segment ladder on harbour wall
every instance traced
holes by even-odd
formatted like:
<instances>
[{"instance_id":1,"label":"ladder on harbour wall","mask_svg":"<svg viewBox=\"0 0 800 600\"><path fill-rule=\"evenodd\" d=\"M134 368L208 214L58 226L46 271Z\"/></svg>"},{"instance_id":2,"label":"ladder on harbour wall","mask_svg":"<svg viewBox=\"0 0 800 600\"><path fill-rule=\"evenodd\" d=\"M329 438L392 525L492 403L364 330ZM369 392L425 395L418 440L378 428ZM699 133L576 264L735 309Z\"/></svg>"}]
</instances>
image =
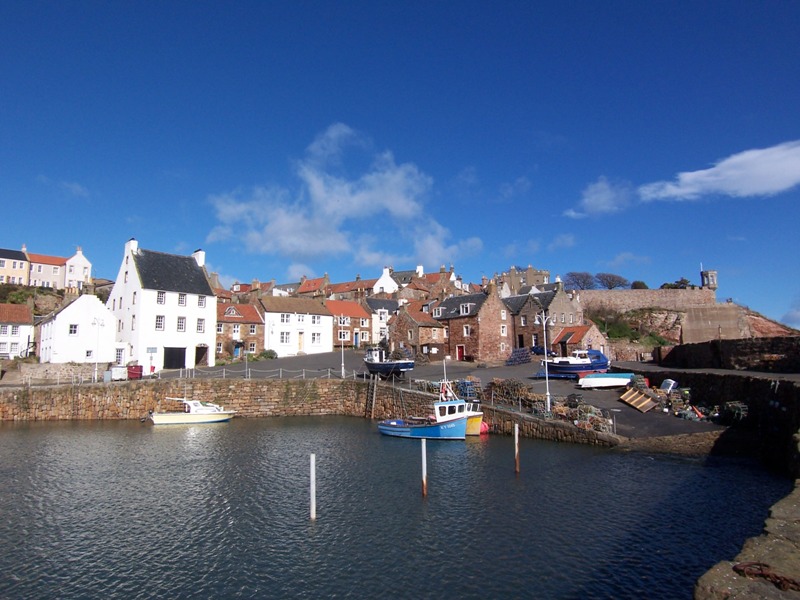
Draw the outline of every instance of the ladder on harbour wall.
<instances>
[{"instance_id":1,"label":"ladder on harbour wall","mask_svg":"<svg viewBox=\"0 0 800 600\"><path fill-rule=\"evenodd\" d=\"M365 417L372 419L374 419L375 406L377 394L379 376L376 374L372 374L370 378L367 395L367 400L365 403Z\"/></svg>"}]
</instances>

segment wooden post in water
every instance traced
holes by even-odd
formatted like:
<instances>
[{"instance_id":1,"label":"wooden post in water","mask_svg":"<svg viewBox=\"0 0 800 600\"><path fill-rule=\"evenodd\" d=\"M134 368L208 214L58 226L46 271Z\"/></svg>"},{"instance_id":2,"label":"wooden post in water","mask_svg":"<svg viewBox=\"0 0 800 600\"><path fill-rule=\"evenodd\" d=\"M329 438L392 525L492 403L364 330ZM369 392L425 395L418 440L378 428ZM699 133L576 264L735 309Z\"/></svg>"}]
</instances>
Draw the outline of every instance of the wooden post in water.
<instances>
[{"instance_id":1,"label":"wooden post in water","mask_svg":"<svg viewBox=\"0 0 800 600\"><path fill-rule=\"evenodd\" d=\"M515 457L515 473L518 475L520 472L519 447L519 424L515 422L514 429L514 435Z\"/></svg>"},{"instance_id":2,"label":"wooden post in water","mask_svg":"<svg viewBox=\"0 0 800 600\"><path fill-rule=\"evenodd\" d=\"M315 462L315 454L310 454L310 518L312 521L316 520L316 485Z\"/></svg>"},{"instance_id":3,"label":"wooden post in water","mask_svg":"<svg viewBox=\"0 0 800 600\"><path fill-rule=\"evenodd\" d=\"M427 496L427 469L426 446L426 439L422 437L421 442L422 471L422 496L425 497Z\"/></svg>"}]
</instances>

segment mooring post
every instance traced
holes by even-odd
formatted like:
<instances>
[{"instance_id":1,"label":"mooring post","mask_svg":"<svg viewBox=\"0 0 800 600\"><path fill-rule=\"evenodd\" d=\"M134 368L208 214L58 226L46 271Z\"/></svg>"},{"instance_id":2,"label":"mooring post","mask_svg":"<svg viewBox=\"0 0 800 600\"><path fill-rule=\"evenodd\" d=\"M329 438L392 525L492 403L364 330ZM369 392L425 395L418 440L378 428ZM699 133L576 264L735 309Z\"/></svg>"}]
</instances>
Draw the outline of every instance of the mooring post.
<instances>
[{"instance_id":1,"label":"mooring post","mask_svg":"<svg viewBox=\"0 0 800 600\"><path fill-rule=\"evenodd\" d=\"M421 447L422 469L422 496L425 497L427 496L427 469L426 446L426 439L422 437L421 442Z\"/></svg>"},{"instance_id":2,"label":"mooring post","mask_svg":"<svg viewBox=\"0 0 800 600\"><path fill-rule=\"evenodd\" d=\"M518 474L520 473L519 448L519 424L515 422L514 431L514 435L515 457L515 473Z\"/></svg>"},{"instance_id":3,"label":"mooring post","mask_svg":"<svg viewBox=\"0 0 800 600\"><path fill-rule=\"evenodd\" d=\"M310 454L310 518L312 521L316 520L316 487L315 464L315 454Z\"/></svg>"}]
</instances>

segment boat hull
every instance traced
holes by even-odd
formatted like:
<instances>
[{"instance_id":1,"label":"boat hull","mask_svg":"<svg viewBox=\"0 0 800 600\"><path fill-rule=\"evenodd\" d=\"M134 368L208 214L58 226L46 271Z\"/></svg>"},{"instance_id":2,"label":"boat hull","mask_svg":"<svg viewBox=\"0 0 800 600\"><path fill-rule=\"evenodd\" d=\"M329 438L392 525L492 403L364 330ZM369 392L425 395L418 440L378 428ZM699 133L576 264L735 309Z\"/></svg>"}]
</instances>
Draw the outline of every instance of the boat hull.
<instances>
[{"instance_id":1,"label":"boat hull","mask_svg":"<svg viewBox=\"0 0 800 600\"><path fill-rule=\"evenodd\" d=\"M415 362L411 360L403 360L399 361L374 362L365 361L365 366L370 374L376 374L385 377L396 375L400 375L414 368Z\"/></svg>"},{"instance_id":2,"label":"boat hull","mask_svg":"<svg viewBox=\"0 0 800 600\"><path fill-rule=\"evenodd\" d=\"M483 418L483 413L468 415L467 419L466 435L475 436L479 435L485 431L482 430Z\"/></svg>"},{"instance_id":3,"label":"boat hull","mask_svg":"<svg viewBox=\"0 0 800 600\"><path fill-rule=\"evenodd\" d=\"M176 412L152 413L148 416L154 425L200 424L226 422L231 420L236 412L233 411L222 412L203 414L197 414L181 412Z\"/></svg>"},{"instance_id":4,"label":"boat hull","mask_svg":"<svg viewBox=\"0 0 800 600\"><path fill-rule=\"evenodd\" d=\"M627 386L634 377L634 373L593 373L581 378L578 383L579 387L586 389L606 388L623 387Z\"/></svg>"},{"instance_id":5,"label":"boat hull","mask_svg":"<svg viewBox=\"0 0 800 600\"><path fill-rule=\"evenodd\" d=\"M465 440L468 418L464 416L463 418L455 419L440 423L420 424L416 422L402 419L389 419L382 421L378 424L378 429L381 434L396 437L423 439L460 440Z\"/></svg>"}]
</instances>

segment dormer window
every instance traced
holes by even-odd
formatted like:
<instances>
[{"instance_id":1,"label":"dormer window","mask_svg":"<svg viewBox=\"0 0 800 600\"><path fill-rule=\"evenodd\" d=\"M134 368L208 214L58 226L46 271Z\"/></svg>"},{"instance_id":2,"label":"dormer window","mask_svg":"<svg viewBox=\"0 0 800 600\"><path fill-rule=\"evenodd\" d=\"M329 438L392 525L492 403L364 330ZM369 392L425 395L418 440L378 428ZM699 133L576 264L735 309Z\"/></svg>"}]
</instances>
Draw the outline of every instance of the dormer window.
<instances>
[{"instance_id":1,"label":"dormer window","mask_svg":"<svg viewBox=\"0 0 800 600\"><path fill-rule=\"evenodd\" d=\"M460 315L468 315L470 312L470 308L471 304L467 303L465 303L460 305Z\"/></svg>"},{"instance_id":2,"label":"dormer window","mask_svg":"<svg viewBox=\"0 0 800 600\"><path fill-rule=\"evenodd\" d=\"M436 317L441 317L443 314L443 310L445 310L441 307L438 307L434 309L433 316Z\"/></svg>"}]
</instances>

